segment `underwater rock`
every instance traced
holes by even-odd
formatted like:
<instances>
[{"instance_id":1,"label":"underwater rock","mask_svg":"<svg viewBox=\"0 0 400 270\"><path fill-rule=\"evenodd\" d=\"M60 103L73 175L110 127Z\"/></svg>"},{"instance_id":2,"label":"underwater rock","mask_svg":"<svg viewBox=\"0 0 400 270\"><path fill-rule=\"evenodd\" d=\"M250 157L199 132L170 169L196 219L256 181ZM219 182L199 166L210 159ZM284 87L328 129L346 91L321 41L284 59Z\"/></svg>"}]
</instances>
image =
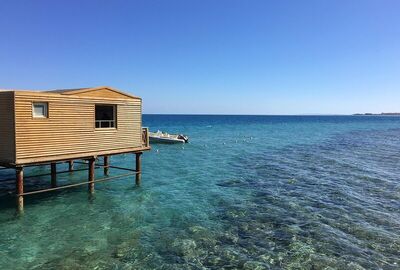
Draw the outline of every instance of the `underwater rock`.
<instances>
[{"instance_id":1,"label":"underwater rock","mask_svg":"<svg viewBox=\"0 0 400 270\"><path fill-rule=\"evenodd\" d=\"M219 238L220 241L225 244L235 244L239 241L239 237L237 233L229 232L225 232L227 233L223 233Z\"/></svg>"},{"instance_id":2,"label":"underwater rock","mask_svg":"<svg viewBox=\"0 0 400 270\"><path fill-rule=\"evenodd\" d=\"M115 258L122 258L130 256L132 256L132 254L136 254L136 249L139 245L139 234L135 232L128 236L124 239L119 239L119 243L116 247L114 251L112 252L112 256Z\"/></svg>"},{"instance_id":3,"label":"underwater rock","mask_svg":"<svg viewBox=\"0 0 400 270\"><path fill-rule=\"evenodd\" d=\"M258 257L259 260L270 265L274 265L276 261L275 260L272 256L272 254L263 254Z\"/></svg>"},{"instance_id":4,"label":"underwater rock","mask_svg":"<svg viewBox=\"0 0 400 270\"><path fill-rule=\"evenodd\" d=\"M244 185L245 183L244 184L243 180L237 179L228 179L230 180L225 180L216 184L217 185L223 187L239 187Z\"/></svg>"},{"instance_id":5,"label":"underwater rock","mask_svg":"<svg viewBox=\"0 0 400 270\"><path fill-rule=\"evenodd\" d=\"M241 218L246 216L246 211L244 210L229 210L231 211L227 211L226 216L228 220L234 220L238 218Z\"/></svg>"},{"instance_id":6,"label":"underwater rock","mask_svg":"<svg viewBox=\"0 0 400 270\"><path fill-rule=\"evenodd\" d=\"M224 264L224 263L221 257L215 256L216 255L211 255L206 258L205 264L208 266L212 267L212 268L216 266L223 266Z\"/></svg>"},{"instance_id":7,"label":"underwater rock","mask_svg":"<svg viewBox=\"0 0 400 270\"><path fill-rule=\"evenodd\" d=\"M249 261L245 263L244 262L243 269L250 270L261 270L270 269L269 265L261 262L253 261Z\"/></svg>"},{"instance_id":8,"label":"underwater rock","mask_svg":"<svg viewBox=\"0 0 400 270\"><path fill-rule=\"evenodd\" d=\"M365 268L354 262L351 262L347 265L348 269L353 270L365 270Z\"/></svg>"},{"instance_id":9,"label":"underwater rock","mask_svg":"<svg viewBox=\"0 0 400 270\"><path fill-rule=\"evenodd\" d=\"M212 249L217 243L217 240L213 232L209 231L208 229L201 226L193 226L188 229L189 231L192 235L193 240L194 240L198 247L208 250ZM206 252L207 251L203 251L202 253Z\"/></svg>"},{"instance_id":10,"label":"underwater rock","mask_svg":"<svg viewBox=\"0 0 400 270\"><path fill-rule=\"evenodd\" d=\"M196 234L203 233L207 231L207 229L201 226L197 225L195 226L193 226L189 228L189 231L194 234Z\"/></svg>"},{"instance_id":11,"label":"underwater rock","mask_svg":"<svg viewBox=\"0 0 400 270\"><path fill-rule=\"evenodd\" d=\"M133 244L132 246L130 242L123 242L115 248L114 252L112 254L114 258L124 258L129 256L133 253L135 253L135 247Z\"/></svg>"},{"instance_id":12,"label":"underwater rock","mask_svg":"<svg viewBox=\"0 0 400 270\"><path fill-rule=\"evenodd\" d=\"M122 266L123 264L115 260L109 259L111 258L106 258L104 253L94 253L91 255L86 254L84 251L77 251L72 252L66 256L57 258L29 268L30 269L49 269L66 270L95 269L100 270L104 270L112 268L125 269L130 269Z\"/></svg>"},{"instance_id":13,"label":"underwater rock","mask_svg":"<svg viewBox=\"0 0 400 270\"><path fill-rule=\"evenodd\" d=\"M294 184L298 181L294 178L292 178L288 180L288 183L290 184Z\"/></svg>"},{"instance_id":14,"label":"underwater rock","mask_svg":"<svg viewBox=\"0 0 400 270\"><path fill-rule=\"evenodd\" d=\"M177 255L182 256L188 258L192 258L196 257L196 246L197 248L196 242L191 239L177 239L173 242L172 247L173 250Z\"/></svg>"}]
</instances>

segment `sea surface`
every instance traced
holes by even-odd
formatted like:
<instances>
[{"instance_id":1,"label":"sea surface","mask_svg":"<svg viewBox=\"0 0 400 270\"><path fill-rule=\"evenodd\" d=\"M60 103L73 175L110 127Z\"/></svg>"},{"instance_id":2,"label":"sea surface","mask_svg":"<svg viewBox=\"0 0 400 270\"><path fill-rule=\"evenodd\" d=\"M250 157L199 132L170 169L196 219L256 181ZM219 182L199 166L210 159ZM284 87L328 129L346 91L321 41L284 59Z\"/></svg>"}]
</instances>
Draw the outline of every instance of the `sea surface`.
<instances>
[{"instance_id":1,"label":"sea surface","mask_svg":"<svg viewBox=\"0 0 400 270\"><path fill-rule=\"evenodd\" d=\"M178 115L144 115L143 123L153 131L159 130L190 135L190 143L183 145L152 145L152 151L145 153L142 160L143 172L141 187L135 187L133 176L96 185L96 192L93 198L88 197L86 186L55 192L25 197L25 213L22 217L15 214L13 181L0 180L0 269L400 269L400 117L360 116L210 116ZM25 179L26 191L50 186L49 177ZM113 165L134 168L134 155L123 155L110 158ZM87 171L59 176L59 184L65 184L86 179ZM49 172L49 166L26 169L25 175L35 175ZM0 171L0 179L14 177L14 171ZM112 168L111 175L125 173ZM98 169L95 177L102 177L102 169ZM59 165L59 170L66 169L67 165Z\"/></svg>"}]
</instances>

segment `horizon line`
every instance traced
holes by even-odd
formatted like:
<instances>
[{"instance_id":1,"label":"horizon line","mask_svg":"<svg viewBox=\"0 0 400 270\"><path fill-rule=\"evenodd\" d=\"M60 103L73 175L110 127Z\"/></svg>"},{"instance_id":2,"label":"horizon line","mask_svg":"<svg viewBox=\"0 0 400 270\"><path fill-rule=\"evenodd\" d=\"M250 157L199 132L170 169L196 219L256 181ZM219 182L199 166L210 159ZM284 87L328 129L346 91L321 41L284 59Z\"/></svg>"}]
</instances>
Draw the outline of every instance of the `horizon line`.
<instances>
[{"instance_id":1,"label":"horizon line","mask_svg":"<svg viewBox=\"0 0 400 270\"><path fill-rule=\"evenodd\" d=\"M206 113L141 113L144 115L190 115L209 116L352 116L356 114L226 114Z\"/></svg>"},{"instance_id":2,"label":"horizon line","mask_svg":"<svg viewBox=\"0 0 400 270\"><path fill-rule=\"evenodd\" d=\"M373 114L367 113L363 113L341 114L224 114L204 113L142 113L142 115L181 115L202 116L400 116L400 113L371 113Z\"/></svg>"}]
</instances>

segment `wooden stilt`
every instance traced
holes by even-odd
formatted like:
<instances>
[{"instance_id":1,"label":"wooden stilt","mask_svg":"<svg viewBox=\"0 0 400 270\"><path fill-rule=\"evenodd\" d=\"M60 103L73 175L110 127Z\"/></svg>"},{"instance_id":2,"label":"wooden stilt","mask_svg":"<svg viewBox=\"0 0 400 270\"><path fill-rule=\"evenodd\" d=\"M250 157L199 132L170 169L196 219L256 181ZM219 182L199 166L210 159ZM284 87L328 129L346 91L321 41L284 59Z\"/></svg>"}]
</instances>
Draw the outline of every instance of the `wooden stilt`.
<instances>
[{"instance_id":1,"label":"wooden stilt","mask_svg":"<svg viewBox=\"0 0 400 270\"><path fill-rule=\"evenodd\" d=\"M109 174L109 156L104 156L104 175L108 176Z\"/></svg>"},{"instance_id":2,"label":"wooden stilt","mask_svg":"<svg viewBox=\"0 0 400 270\"><path fill-rule=\"evenodd\" d=\"M89 165L88 182L88 190L90 194L94 193L94 182L93 182L95 179L95 159L93 158L91 159L89 159Z\"/></svg>"},{"instance_id":3,"label":"wooden stilt","mask_svg":"<svg viewBox=\"0 0 400 270\"><path fill-rule=\"evenodd\" d=\"M130 154L134 153L136 158L135 167L129 166L131 168L126 168L110 165L110 158L113 153L107 153L104 157L104 172L106 176L95 181L95 169L103 167L99 164L96 168L96 155L89 158L86 157L84 162L78 160L74 161L64 160L55 160L44 163L32 164L20 164L16 165L12 164L6 165L8 168L16 170L16 202L18 211L23 213L24 205L24 197L27 195L37 194L46 192L59 190L84 185L88 185L88 190L90 194L94 193L95 182L103 182L119 178L125 178L134 174L136 179L136 185L140 187L141 181L141 157L144 152L129 152ZM28 176L25 178L43 176L51 176L51 187L44 189L24 192L24 167L41 166L47 166L51 164L51 172L44 174ZM57 186L57 174L70 172L67 170L57 171L57 162L62 163L69 163L69 169L76 171L88 170L88 179L77 183L66 185ZM129 173L110 177L108 175L110 168L129 171ZM87 165L89 167L73 169L74 163ZM7 181L15 181L12 177L11 179L7 179ZM94 198L93 196L89 196L90 198Z\"/></svg>"},{"instance_id":4,"label":"wooden stilt","mask_svg":"<svg viewBox=\"0 0 400 270\"><path fill-rule=\"evenodd\" d=\"M141 182L141 158L142 152L138 152L140 153L136 153L136 185L138 185L139 186Z\"/></svg>"},{"instance_id":5,"label":"wooden stilt","mask_svg":"<svg viewBox=\"0 0 400 270\"><path fill-rule=\"evenodd\" d=\"M51 163L51 187L56 187L57 185L57 168L56 163Z\"/></svg>"},{"instance_id":6,"label":"wooden stilt","mask_svg":"<svg viewBox=\"0 0 400 270\"><path fill-rule=\"evenodd\" d=\"M74 169L74 162L75 161L72 160L68 161L69 166L69 170L71 173Z\"/></svg>"},{"instance_id":7,"label":"wooden stilt","mask_svg":"<svg viewBox=\"0 0 400 270\"><path fill-rule=\"evenodd\" d=\"M22 194L24 193L23 184L23 167L17 167L16 170L16 186L17 204L17 209L19 213L22 213L24 209L24 199Z\"/></svg>"}]
</instances>

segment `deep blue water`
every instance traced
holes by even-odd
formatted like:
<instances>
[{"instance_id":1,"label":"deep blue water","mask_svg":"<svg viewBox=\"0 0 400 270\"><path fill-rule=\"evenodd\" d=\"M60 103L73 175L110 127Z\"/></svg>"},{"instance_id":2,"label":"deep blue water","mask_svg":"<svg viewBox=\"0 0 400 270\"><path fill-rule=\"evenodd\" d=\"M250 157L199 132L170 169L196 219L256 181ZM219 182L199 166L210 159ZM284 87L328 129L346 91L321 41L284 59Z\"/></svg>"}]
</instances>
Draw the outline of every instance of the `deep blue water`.
<instances>
[{"instance_id":1,"label":"deep blue water","mask_svg":"<svg viewBox=\"0 0 400 270\"><path fill-rule=\"evenodd\" d=\"M94 198L88 199L86 187L26 197L25 214L20 217L15 216L14 201L10 194L14 189L14 182L0 181L0 269L329 269L400 269L400 117L356 116L213 116L145 115L143 121L153 132L158 129L172 133L177 132L190 135L191 143L184 145L153 145L153 150L143 155L143 174L141 187L135 187L133 177L97 185ZM37 189L50 185L48 178L26 179L26 189ZM134 158L131 154L111 158L113 165L134 166ZM62 175L61 184L85 179L87 172ZM46 172L50 169L45 166L27 170L27 176ZM0 171L0 178L13 177L12 171ZM103 172L99 169L96 177L101 177ZM111 175L122 172L112 169Z\"/></svg>"}]
</instances>

